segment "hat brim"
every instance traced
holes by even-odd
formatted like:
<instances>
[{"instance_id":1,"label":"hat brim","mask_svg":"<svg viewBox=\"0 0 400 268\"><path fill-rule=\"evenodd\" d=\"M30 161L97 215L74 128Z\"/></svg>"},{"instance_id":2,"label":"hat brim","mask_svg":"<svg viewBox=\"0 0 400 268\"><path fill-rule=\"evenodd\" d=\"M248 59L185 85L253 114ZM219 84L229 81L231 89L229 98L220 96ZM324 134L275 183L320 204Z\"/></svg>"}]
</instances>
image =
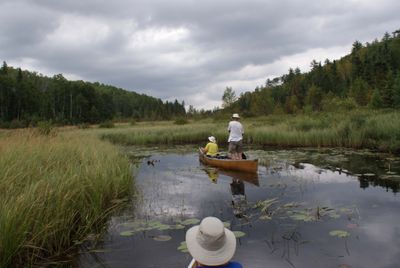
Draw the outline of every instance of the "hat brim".
<instances>
[{"instance_id":1,"label":"hat brim","mask_svg":"<svg viewBox=\"0 0 400 268\"><path fill-rule=\"evenodd\" d=\"M191 228L186 232L186 239L187 247L190 253L194 259L202 264L212 266L221 265L226 263L230 261L235 253L236 247L236 239L232 231L224 227L224 229L226 236L226 240L225 245L221 248L215 251L210 251L205 249L199 245L196 239L197 234L200 226L195 226Z\"/></svg>"}]
</instances>

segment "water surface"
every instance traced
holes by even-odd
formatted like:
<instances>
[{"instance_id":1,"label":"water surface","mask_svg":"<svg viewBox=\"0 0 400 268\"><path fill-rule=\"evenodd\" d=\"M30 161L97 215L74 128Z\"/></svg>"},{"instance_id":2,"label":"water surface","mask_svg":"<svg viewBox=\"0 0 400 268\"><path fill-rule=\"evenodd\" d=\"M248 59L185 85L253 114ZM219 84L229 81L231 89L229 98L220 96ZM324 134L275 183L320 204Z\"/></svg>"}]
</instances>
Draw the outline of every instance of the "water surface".
<instances>
[{"instance_id":1,"label":"water surface","mask_svg":"<svg viewBox=\"0 0 400 268\"><path fill-rule=\"evenodd\" d=\"M289 267L400 267L400 199L398 193L400 182L400 158L386 154L377 154L366 151L326 150L248 150L248 157L261 159L258 174L254 175L223 171L200 164L194 148L181 146L178 150L166 151L157 148L151 151L142 152L143 156L136 178L139 195L128 208L110 220L107 233L99 244L85 248L77 261L77 267L135 267L139 268L162 267L186 267L191 258L181 245L185 238L185 231L205 216L217 216L240 237L234 258L248 268ZM138 149L126 148L128 154L137 155Z\"/></svg>"}]
</instances>

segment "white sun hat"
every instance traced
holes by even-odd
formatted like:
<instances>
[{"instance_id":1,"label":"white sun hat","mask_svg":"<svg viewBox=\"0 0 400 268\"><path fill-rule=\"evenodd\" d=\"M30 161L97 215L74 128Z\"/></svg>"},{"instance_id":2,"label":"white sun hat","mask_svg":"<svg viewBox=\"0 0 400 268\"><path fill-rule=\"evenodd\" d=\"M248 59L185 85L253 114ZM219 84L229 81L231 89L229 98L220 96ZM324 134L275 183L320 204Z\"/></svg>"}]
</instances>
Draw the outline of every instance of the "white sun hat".
<instances>
[{"instance_id":1,"label":"white sun hat","mask_svg":"<svg viewBox=\"0 0 400 268\"><path fill-rule=\"evenodd\" d=\"M218 218L212 217L206 217L201 221L200 225L194 226L186 232L186 241L188 250L194 259L204 265L215 266L225 264L231 260L236 250L236 239L232 231L224 227L223 223Z\"/></svg>"},{"instance_id":2,"label":"white sun hat","mask_svg":"<svg viewBox=\"0 0 400 268\"><path fill-rule=\"evenodd\" d=\"M232 116L232 118L240 118L240 117L238 113L234 113Z\"/></svg>"},{"instance_id":3,"label":"white sun hat","mask_svg":"<svg viewBox=\"0 0 400 268\"><path fill-rule=\"evenodd\" d=\"M209 138L208 136L208 140L211 142L216 143L216 140L214 136L210 136Z\"/></svg>"}]
</instances>

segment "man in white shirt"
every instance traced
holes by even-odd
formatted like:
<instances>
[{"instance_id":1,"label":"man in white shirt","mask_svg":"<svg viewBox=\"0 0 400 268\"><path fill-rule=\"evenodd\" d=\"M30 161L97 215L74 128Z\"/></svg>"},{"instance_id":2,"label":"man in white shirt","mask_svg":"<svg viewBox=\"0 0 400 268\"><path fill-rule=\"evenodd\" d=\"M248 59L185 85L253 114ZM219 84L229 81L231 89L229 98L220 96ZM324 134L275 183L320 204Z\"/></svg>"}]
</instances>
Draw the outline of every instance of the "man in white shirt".
<instances>
[{"instance_id":1,"label":"man in white shirt","mask_svg":"<svg viewBox=\"0 0 400 268\"><path fill-rule=\"evenodd\" d=\"M232 116L232 121L230 121L228 126L229 136L228 140L229 144L228 152L229 152L231 159L238 160L242 159L242 155L243 147L242 143L243 135L244 132L242 124L239 122L240 118L238 114L236 113L235 112Z\"/></svg>"}]
</instances>

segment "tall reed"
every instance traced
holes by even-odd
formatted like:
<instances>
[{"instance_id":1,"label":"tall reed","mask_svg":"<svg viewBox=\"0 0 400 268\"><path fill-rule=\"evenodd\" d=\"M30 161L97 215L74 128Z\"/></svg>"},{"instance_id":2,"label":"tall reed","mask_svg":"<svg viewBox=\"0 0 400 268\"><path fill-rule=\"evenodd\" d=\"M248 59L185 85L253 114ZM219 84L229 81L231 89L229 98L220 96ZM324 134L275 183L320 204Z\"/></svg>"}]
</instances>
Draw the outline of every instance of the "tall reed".
<instances>
[{"instance_id":1,"label":"tall reed","mask_svg":"<svg viewBox=\"0 0 400 268\"><path fill-rule=\"evenodd\" d=\"M97 228L103 223L113 205L112 200L125 196L131 188L131 169L128 159L120 154L115 147L89 135L82 135L78 132L66 134L60 133L58 137L44 136L38 136L29 131L22 131L0 139L0 267L18 266L23 263L28 266L47 257L60 255Z\"/></svg>"},{"instance_id":2,"label":"tall reed","mask_svg":"<svg viewBox=\"0 0 400 268\"><path fill-rule=\"evenodd\" d=\"M257 118L248 118L242 119L245 129L244 140L246 144L268 145L290 147L296 146L329 147L367 148L385 151L400 151L400 111L381 111L377 113L370 110L357 110L343 113L325 113L305 115L275 115ZM209 135L214 135L222 146L226 146L228 134L226 128L228 122L213 122L209 121L193 122L183 126L164 123L158 125L146 124L129 128L119 129L100 133L101 138L118 144L131 145L162 144L205 143Z\"/></svg>"}]
</instances>

